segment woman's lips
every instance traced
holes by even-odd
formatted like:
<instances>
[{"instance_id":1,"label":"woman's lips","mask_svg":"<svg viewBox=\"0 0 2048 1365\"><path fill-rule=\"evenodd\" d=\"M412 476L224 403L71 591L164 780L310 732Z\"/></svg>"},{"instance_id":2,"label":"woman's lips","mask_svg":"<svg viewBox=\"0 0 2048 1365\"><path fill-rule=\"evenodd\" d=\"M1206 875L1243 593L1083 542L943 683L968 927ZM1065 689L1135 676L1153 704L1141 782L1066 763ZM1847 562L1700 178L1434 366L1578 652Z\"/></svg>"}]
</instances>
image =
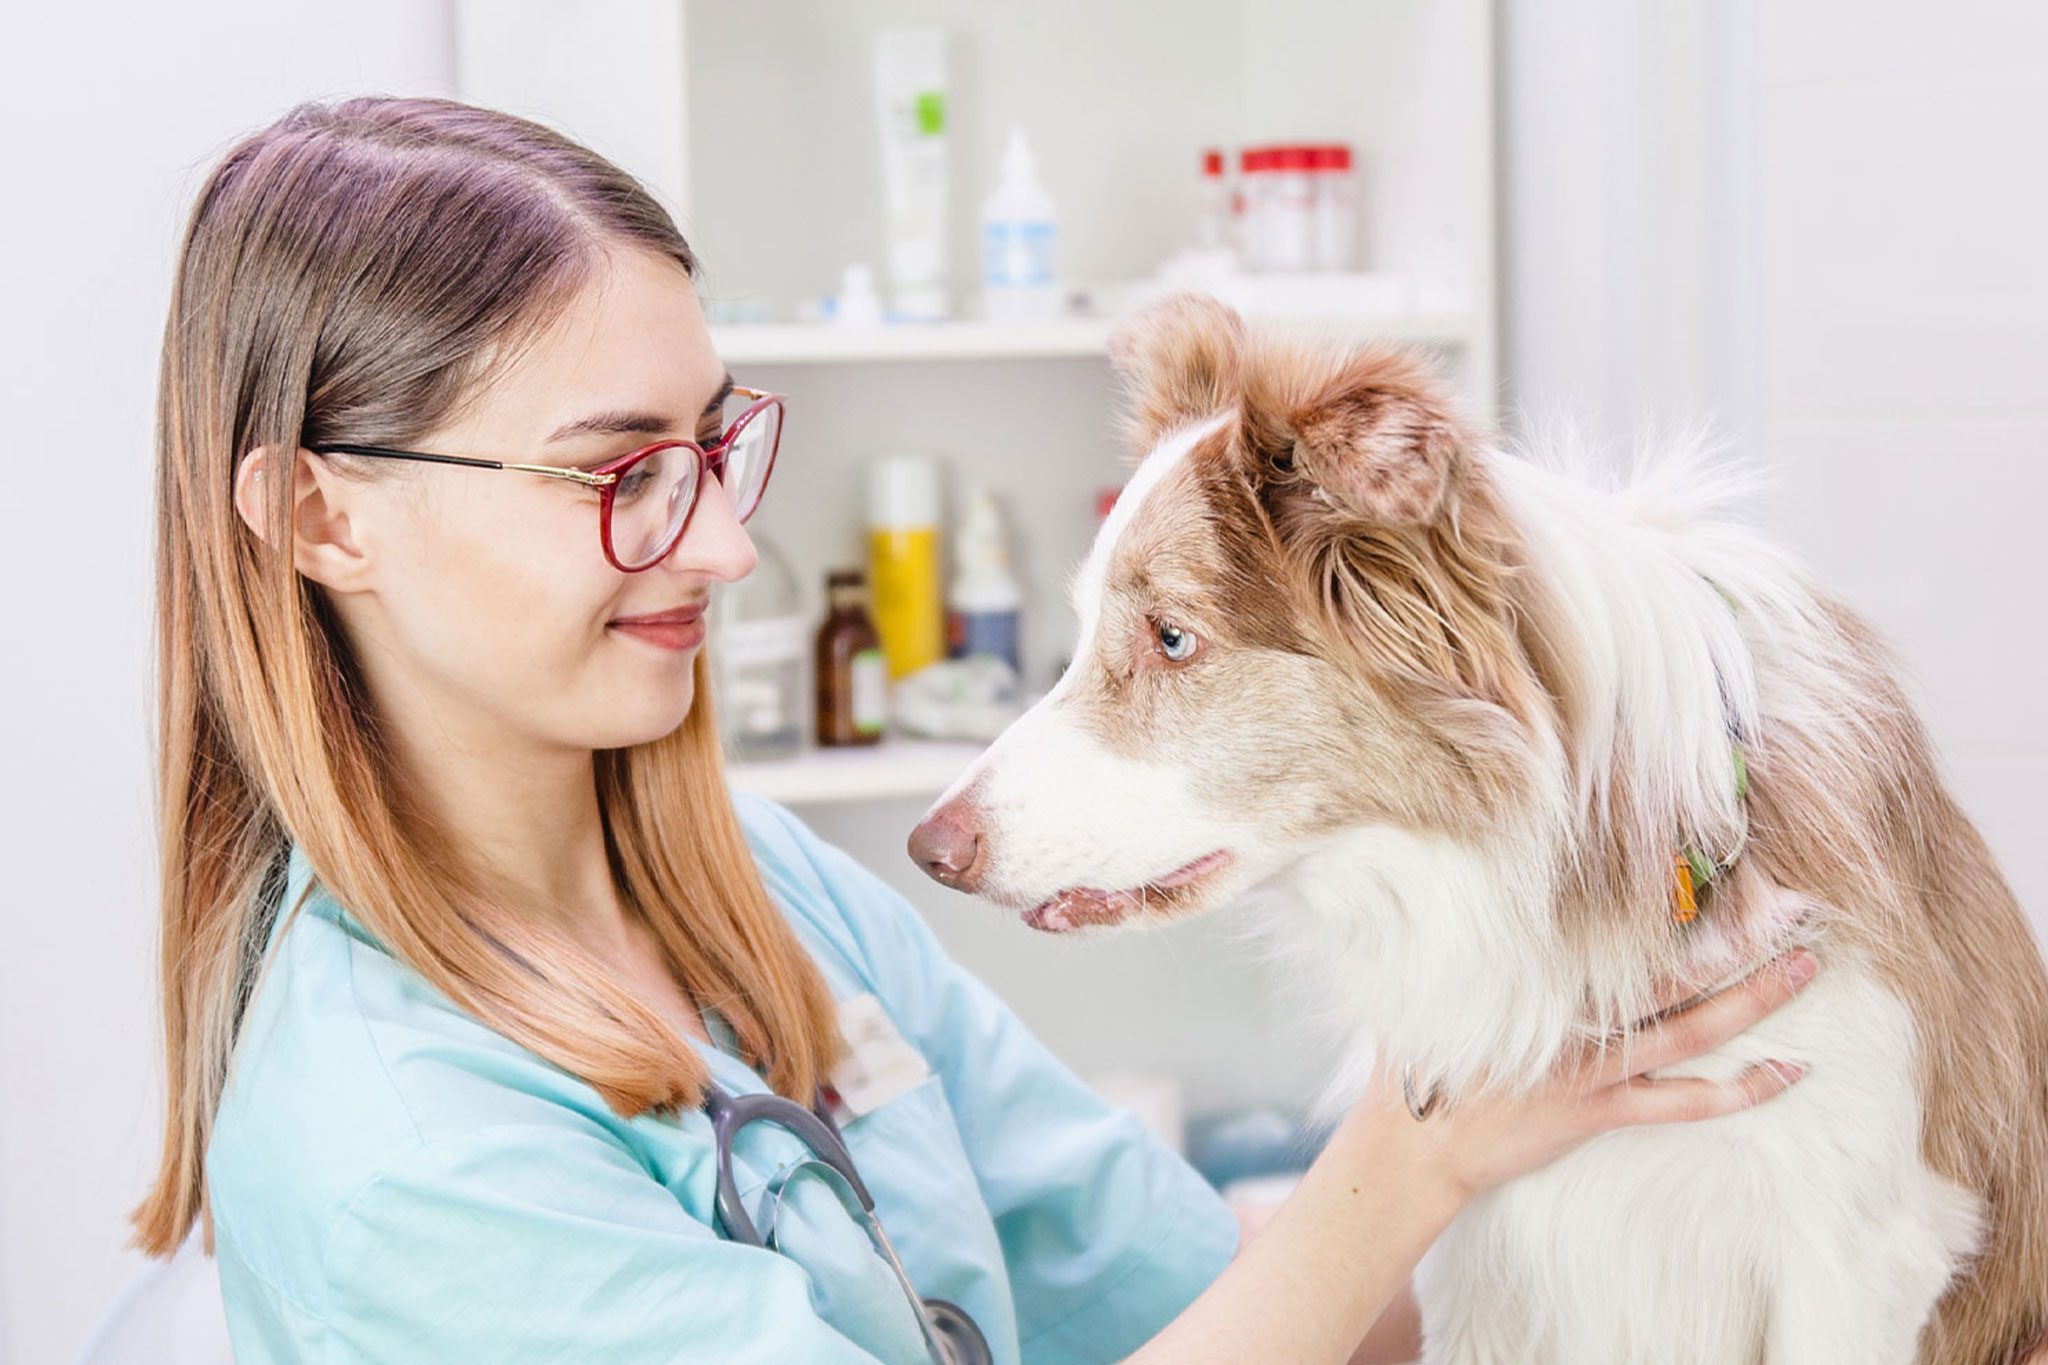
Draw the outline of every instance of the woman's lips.
<instances>
[{"instance_id":1,"label":"woman's lips","mask_svg":"<svg viewBox=\"0 0 2048 1365\"><path fill-rule=\"evenodd\" d=\"M705 638L706 628L703 618L704 607L700 605L663 612L616 618L608 623L608 628L668 651L685 651L700 645Z\"/></svg>"},{"instance_id":2,"label":"woman's lips","mask_svg":"<svg viewBox=\"0 0 2048 1365\"><path fill-rule=\"evenodd\" d=\"M1142 887L1109 891L1085 887L1069 888L1023 913L1024 922L1034 929L1056 933L1084 927L1115 924L1140 909L1169 905L1178 898L1173 894L1233 861L1231 852L1219 849L1203 856Z\"/></svg>"}]
</instances>

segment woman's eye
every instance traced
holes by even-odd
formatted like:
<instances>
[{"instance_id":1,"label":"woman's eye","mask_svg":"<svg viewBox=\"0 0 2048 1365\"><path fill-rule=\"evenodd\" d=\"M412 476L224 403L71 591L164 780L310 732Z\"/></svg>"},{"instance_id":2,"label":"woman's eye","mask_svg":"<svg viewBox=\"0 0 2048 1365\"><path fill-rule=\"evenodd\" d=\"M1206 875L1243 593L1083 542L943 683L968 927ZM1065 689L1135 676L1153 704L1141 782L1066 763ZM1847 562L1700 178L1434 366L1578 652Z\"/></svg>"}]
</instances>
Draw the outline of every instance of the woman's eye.
<instances>
[{"instance_id":1,"label":"woman's eye","mask_svg":"<svg viewBox=\"0 0 2048 1365\"><path fill-rule=\"evenodd\" d=\"M616 484L614 496L618 498L631 499L645 490L654 477L654 473L649 467L651 461L643 461L624 473Z\"/></svg>"},{"instance_id":2,"label":"woman's eye","mask_svg":"<svg viewBox=\"0 0 2048 1365\"><path fill-rule=\"evenodd\" d=\"M1163 654L1170 662L1179 663L1186 662L1194 656L1200 644L1199 638L1193 633L1167 622L1159 622L1156 628L1156 636Z\"/></svg>"}]
</instances>

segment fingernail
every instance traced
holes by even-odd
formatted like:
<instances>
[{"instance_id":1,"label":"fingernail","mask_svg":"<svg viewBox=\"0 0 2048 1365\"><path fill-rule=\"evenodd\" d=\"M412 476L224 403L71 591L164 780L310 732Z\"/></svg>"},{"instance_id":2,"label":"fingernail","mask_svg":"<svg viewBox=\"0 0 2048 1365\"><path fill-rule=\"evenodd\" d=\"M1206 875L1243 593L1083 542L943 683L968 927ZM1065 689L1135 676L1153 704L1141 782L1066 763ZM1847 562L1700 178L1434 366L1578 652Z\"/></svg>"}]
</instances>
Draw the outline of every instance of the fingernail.
<instances>
[{"instance_id":1,"label":"fingernail","mask_svg":"<svg viewBox=\"0 0 2048 1365\"><path fill-rule=\"evenodd\" d=\"M1783 960L1783 970L1788 983L1796 989L1803 986L1817 975L1818 961L1808 949L1800 948L1789 952Z\"/></svg>"},{"instance_id":2,"label":"fingernail","mask_svg":"<svg viewBox=\"0 0 2048 1365\"><path fill-rule=\"evenodd\" d=\"M1805 1075L1808 1069L1807 1065L1777 1060L1770 1060L1765 1063L1777 1076L1783 1084L1789 1086Z\"/></svg>"}]
</instances>

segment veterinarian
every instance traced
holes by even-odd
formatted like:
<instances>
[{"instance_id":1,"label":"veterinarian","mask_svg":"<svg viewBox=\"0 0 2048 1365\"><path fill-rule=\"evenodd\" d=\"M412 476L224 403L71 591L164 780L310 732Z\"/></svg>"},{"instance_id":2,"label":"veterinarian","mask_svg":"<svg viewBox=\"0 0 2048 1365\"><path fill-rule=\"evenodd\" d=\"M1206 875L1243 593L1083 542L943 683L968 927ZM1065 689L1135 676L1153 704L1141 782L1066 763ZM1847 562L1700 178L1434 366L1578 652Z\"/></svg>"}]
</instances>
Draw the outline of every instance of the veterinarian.
<instances>
[{"instance_id":1,"label":"veterinarian","mask_svg":"<svg viewBox=\"0 0 2048 1365\"><path fill-rule=\"evenodd\" d=\"M665 213L615 167L539 126L447 102L364 100L301 108L233 148L200 190L175 277L161 371L158 451L163 962L169 1093L161 1172L134 1216L141 1247L166 1255L201 1223L216 1255L234 1347L243 1361L1032 1361L1402 1359L1416 1344L1400 1313L1412 1265L1466 1199L1608 1128L1726 1114L1782 1090L1793 1073L1760 1069L1732 1087L1633 1075L1713 1047L1791 996L1811 963L1784 962L1642 1034L1627 1067L1589 1051L1526 1097L1469 1099L1419 1118L1394 1084L1363 1097L1272 1223L1247 1243L1220 1198L1130 1116L1101 1105L877 878L773 805L728 794L706 696L702 609L756 562L741 523L763 496L780 446L781 399L737 386L715 354L693 290L694 256Z\"/></svg>"}]
</instances>

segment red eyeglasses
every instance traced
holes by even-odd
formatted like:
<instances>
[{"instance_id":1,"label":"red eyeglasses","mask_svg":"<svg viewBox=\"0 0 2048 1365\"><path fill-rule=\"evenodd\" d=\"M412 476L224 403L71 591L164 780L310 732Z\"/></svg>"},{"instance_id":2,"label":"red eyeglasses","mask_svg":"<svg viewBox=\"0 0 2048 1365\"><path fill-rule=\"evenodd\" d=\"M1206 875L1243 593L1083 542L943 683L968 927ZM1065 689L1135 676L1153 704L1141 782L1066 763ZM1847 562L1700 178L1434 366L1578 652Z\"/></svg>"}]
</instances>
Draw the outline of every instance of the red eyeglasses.
<instances>
[{"instance_id":1,"label":"red eyeglasses","mask_svg":"<svg viewBox=\"0 0 2048 1365\"><path fill-rule=\"evenodd\" d=\"M310 447L314 452L409 460L479 468L514 470L570 480L601 489L600 533L604 552L611 565L628 574L648 569L668 555L686 530L707 472L724 486L738 521L745 522L758 506L774 465L783 424L784 396L734 385L733 392L754 400L708 448L686 439L661 441L635 450L593 470L507 462L364 445L328 443Z\"/></svg>"}]
</instances>

